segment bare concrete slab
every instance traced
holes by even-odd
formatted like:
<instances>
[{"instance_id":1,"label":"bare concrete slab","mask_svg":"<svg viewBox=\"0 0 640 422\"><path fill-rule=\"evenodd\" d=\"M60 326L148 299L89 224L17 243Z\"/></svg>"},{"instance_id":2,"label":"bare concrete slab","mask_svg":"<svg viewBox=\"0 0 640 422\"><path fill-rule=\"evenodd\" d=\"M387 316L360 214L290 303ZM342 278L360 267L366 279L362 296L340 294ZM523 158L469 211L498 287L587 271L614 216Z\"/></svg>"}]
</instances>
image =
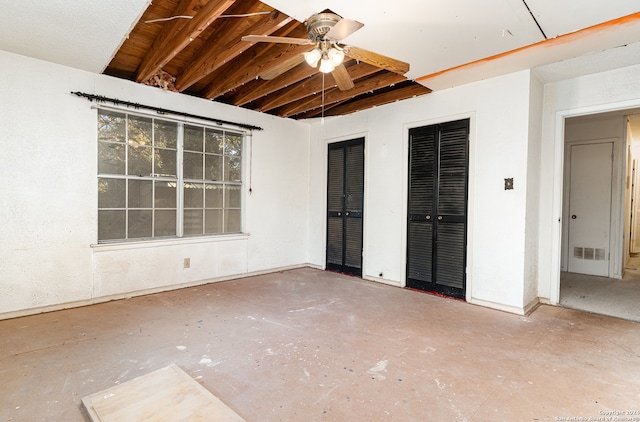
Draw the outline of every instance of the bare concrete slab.
<instances>
[{"instance_id":1,"label":"bare concrete slab","mask_svg":"<svg viewBox=\"0 0 640 422\"><path fill-rule=\"evenodd\" d=\"M459 301L367 281L355 277L304 268L51 313L0 321L0 421L87 422L81 410L83 397L114 387L174 363L247 421L552 421L570 418L597 418L610 411L636 411L640 402L640 323L563 308L543 305L527 317L500 312Z\"/></svg>"}]
</instances>

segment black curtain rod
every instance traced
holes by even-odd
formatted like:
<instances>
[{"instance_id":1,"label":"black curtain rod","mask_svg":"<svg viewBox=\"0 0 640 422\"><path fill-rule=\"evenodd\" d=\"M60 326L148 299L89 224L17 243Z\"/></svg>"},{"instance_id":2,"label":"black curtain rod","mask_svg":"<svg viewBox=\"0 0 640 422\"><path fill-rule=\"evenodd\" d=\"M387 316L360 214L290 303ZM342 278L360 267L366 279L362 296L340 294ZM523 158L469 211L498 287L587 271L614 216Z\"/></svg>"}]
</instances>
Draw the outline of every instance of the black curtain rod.
<instances>
[{"instance_id":1,"label":"black curtain rod","mask_svg":"<svg viewBox=\"0 0 640 422\"><path fill-rule=\"evenodd\" d=\"M160 114L171 114L180 116L200 119L213 122L220 125L224 124L231 125L245 129L252 130L263 130L263 128L257 126L240 123L232 122L214 118L196 115L188 113L161 108L153 106L145 105L103 96L79 92L70 92L77 96L86 98L90 101L95 101L99 103L111 103L115 105L122 105L139 109L153 110Z\"/></svg>"}]
</instances>

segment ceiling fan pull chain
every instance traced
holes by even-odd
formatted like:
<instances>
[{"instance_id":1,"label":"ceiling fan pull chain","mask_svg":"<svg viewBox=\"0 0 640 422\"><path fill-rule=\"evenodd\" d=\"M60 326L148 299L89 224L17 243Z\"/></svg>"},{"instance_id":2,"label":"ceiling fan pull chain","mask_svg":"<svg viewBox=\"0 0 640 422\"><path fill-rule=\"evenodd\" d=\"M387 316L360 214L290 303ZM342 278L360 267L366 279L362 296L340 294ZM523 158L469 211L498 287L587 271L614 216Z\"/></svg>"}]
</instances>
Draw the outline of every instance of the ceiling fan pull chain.
<instances>
[{"instance_id":1,"label":"ceiling fan pull chain","mask_svg":"<svg viewBox=\"0 0 640 422\"><path fill-rule=\"evenodd\" d=\"M325 124L324 123L324 105L325 101L324 97L325 93L324 94L325 88L325 73L322 73L322 102L321 121L321 125Z\"/></svg>"}]
</instances>

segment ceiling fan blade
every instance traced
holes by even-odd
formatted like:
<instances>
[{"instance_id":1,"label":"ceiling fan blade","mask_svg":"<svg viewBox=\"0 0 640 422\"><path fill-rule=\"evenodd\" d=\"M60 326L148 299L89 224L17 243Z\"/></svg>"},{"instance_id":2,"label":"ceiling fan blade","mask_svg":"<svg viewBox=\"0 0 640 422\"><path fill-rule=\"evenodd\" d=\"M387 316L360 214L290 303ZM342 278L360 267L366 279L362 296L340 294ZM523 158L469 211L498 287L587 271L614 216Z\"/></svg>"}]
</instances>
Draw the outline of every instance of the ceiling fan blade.
<instances>
[{"instance_id":1,"label":"ceiling fan blade","mask_svg":"<svg viewBox=\"0 0 640 422\"><path fill-rule=\"evenodd\" d=\"M346 55L356 60L400 74L404 74L409 71L410 66L408 63L395 59L353 46L344 46L344 50Z\"/></svg>"},{"instance_id":2,"label":"ceiling fan blade","mask_svg":"<svg viewBox=\"0 0 640 422\"><path fill-rule=\"evenodd\" d=\"M364 26L364 24L360 22L353 20L343 18L335 24L328 32L326 35L327 38L334 40L341 40L345 38L358 30Z\"/></svg>"},{"instance_id":3,"label":"ceiling fan blade","mask_svg":"<svg viewBox=\"0 0 640 422\"><path fill-rule=\"evenodd\" d=\"M344 91L352 89L354 86L352 79L344 65L345 64L341 64L335 67L335 69L331 73L340 91Z\"/></svg>"},{"instance_id":4,"label":"ceiling fan blade","mask_svg":"<svg viewBox=\"0 0 640 422\"><path fill-rule=\"evenodd\" d=\"M299 54L286 60L281 63L276 67L260 75L260 78L264 80L271 80L290 70L305 61L304 54Z\"/></svg>"},{"instance_id":5,"label":"ceiling fan blade","mask_svg":"<svg viewBox=\"0 0 640 422\"><path fill-rule=\"evenodd\" d=\"M284 43L288 44L309 45L314 45L315 43L308 39L299 38L283 37L274 36L252 35L246 35L241 38L242 41L253 42L261 42Z\"/></svg>"}]
</instances>

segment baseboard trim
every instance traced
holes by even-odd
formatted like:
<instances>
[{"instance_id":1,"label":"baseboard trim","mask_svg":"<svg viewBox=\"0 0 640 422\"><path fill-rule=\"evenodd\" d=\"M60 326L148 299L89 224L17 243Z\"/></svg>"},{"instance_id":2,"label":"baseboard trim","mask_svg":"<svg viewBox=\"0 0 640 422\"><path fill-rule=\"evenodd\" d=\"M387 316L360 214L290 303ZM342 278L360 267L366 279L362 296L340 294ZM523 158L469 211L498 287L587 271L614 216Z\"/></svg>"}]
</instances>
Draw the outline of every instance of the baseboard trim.
<instances>
[{"instance_id":1,"label":"baseboard trim","mask_svg":"<svg viewBox=\"0 0 640 422\"><path fill-rule=\"evenodd\" d=\"M0 320L10 319L50 312L98 304L118 300L129 299L129 298L193 287L244 278L303 268L324 269L320 266L306 263L307 264L294 265L256 271L190 282L142 290L92 298L69 302L38 307L0 313Z\"/></svg>"},{"instance_id":2,"label":"baseboard trim","mask_svg":"<svg viewBox=\"0 0 640 422\"><path fill-rule=\"evenodd\" d=\"M524 315L529 315L538 308L541 304L539 298L535 298L527 304L524 308Z\"/></svg>"},{"instance_id":3,"label":"baseboard trim","mask_svg":"<svg viewBox=\"0 0 640 422\"><path fill-rule=\"evenodd\" d=\"M474 298L472 297L469 303L487 308L495 309L498 310L518 315L526 316L525 308L507 305L481 299Z\"/></svg>"},{"instance_id":4,"label":"baseboard trim","mask_svg":"<svg viewBox=\"0 0 640 422\"><path fill-rule=\"evenodd\" d=\"M361 277L364 280L375 282L382 284L389 285L395 287L403 287L400 282L387 279L380 277L368 275L365 275Z\"/></svg>"}]
</instances>

